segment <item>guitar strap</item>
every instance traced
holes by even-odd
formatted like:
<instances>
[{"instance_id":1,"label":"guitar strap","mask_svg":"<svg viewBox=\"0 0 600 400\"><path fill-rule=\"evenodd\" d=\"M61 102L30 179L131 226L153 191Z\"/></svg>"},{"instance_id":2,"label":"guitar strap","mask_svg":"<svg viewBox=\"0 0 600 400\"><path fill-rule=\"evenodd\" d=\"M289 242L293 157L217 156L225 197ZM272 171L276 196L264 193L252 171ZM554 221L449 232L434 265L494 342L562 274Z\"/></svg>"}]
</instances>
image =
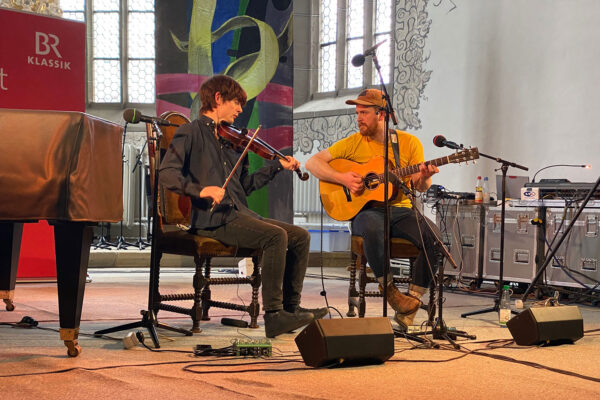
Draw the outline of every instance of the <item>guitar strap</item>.
<instances>
[{"instance_id":1,"label":"guitar strap","mask_svg":"<svg viewBox=\"0 0 600 400\"><path fill-rule=\"evenodd\" d=\"M400 164L399 145L398 140L397 133L395 129L389 128L389 135L394 155L396 168L398 168L402 167Z\"/></svg>"},{"instance_id":2,"label":"guitar strap","mask_svg":"<svg viewBox=\"0 0 600 400\"><path fill-rule=\"evenodd\" d=\"M402 166L400 163L399 146L399 142L396 130L391 128L389 130L389 135L394 155L396 168L401 168ZM412 180L409 184L412 189Z\"/></svg>"}]
</instances>

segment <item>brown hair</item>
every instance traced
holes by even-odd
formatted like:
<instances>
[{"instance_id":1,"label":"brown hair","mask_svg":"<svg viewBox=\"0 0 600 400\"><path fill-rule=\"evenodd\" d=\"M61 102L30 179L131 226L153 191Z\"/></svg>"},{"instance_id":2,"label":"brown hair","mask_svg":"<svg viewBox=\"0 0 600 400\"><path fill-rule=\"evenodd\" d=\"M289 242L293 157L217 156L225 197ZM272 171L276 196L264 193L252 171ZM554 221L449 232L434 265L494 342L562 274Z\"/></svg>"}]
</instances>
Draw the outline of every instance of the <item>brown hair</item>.
<instances>
[{"instance_id":1,"label":"brown hair","mask_svg":"<svg viewBox=\"0 0 600 400\"><path fill-rule=\"evenodd\" d=\"M199 94L201 103L201 113L212 111L217 105L215 101L215 93L220 92L222 99L226 101L237 99L242 107L246 104L247 99L245 91L242 88L233 78L225 75L215 75L207 80L202 84L198 94Z\"/></svg>"}]
</instances>

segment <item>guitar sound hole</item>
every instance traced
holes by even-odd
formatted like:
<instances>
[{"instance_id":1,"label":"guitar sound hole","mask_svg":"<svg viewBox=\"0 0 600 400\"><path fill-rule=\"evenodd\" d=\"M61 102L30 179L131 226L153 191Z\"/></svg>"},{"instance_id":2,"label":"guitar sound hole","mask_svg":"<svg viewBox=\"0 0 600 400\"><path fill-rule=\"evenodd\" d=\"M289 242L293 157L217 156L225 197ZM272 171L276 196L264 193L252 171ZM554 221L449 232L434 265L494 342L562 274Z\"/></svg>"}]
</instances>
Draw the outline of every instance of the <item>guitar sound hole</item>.
<instances>
[{"instance_id":1,"label":"guitar sound hole","mask_svg":"<svg viewBox=\"0 0 600 400\"><path fill-rule=\"evenodd\" d=\"M381 183L378 175L374 173L371 173L367 174L364 181L365 187L365 188L369 190L373 190L377 188L380 184Z\"/></svg>"}]
</instances>

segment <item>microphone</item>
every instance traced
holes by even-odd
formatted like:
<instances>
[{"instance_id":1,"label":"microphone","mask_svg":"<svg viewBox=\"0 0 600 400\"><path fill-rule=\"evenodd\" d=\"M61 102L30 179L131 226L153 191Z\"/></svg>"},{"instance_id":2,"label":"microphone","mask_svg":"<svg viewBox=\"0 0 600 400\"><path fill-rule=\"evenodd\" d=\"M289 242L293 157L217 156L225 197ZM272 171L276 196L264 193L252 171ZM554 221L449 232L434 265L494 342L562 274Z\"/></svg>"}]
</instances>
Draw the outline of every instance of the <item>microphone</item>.
<instances>
[{"instance_id":1,"label":"microphone","mask_svg":"<svg viewBox=\"0 0 600 400\"><path fill-rule=\"evenodd\" d=\"M174 124L167 120L158 117L154 117L146 116L142 114L136 109L126 109L123 113L123 117L126 122L135 124L141 122L151 123L155 122L160 125L167 126L173 126L177 127L181 125L177 124Z\"/></svg>"},{"instance_id":2,"label":"microphone","mask_svg":"<svg viewBox=\"0 0 600 400\"><path fill-rule=\"evenodd\" d=\"M446 140L446 138L442 135L438 135L433 138L433 144L438 147L447 147L453 149L461 149L464 147L461 145L457 144L454 142Z\"/></svg>"},{"instance_id":3,"label":"microphone","mask_svg":"<svg viewBox=\"0 0 600 400\"><path fill-rule=\"evenodd\" d=\"M363 54L358 54L353 57L351 61L353 65L353 66L358 67L362 66L365 62L366 57L369 56L374 55L375 53L376 48L380 46L382 44L388 40L386 39L369 48L365 50Z\"/></svg>"},{"instance_id":4,"label":"microphone","mask_svg":"<svg viewBox=\"0 0 600 400\"><path fill-rule=\"evenodd\" d=\"M577 167L582 168L591 169L591 165L589 164L580 165L578 164L553 164L555 165L550 165L542 168L537 171L534 175L532 180L531 183L535 183L535 178L539 172L548 168L561 166L562 167Z\"/></svg>"}]
</instances>

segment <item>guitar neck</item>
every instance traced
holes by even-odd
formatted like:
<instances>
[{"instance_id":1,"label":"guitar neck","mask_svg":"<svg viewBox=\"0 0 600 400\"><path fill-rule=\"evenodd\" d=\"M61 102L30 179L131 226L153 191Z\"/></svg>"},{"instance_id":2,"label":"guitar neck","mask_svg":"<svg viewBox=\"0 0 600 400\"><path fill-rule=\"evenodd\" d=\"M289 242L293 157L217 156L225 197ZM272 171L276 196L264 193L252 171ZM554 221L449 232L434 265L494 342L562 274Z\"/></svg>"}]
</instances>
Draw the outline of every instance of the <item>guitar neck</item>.
<instances>
[{"instance_id":1,"label":"guitar neck","mask_svg":"<svg viewBox=\"0 0 600 400\"><path fill-rule=\"evenodd\" d=\"M406 167L397 168L390 171L399 178L411 175L419 172L420 164L411 165ZM426 165L430 165L439 166L445 165L451 162L450 156L446 156L424 162Z\"/></svg>"}]
</instances>

